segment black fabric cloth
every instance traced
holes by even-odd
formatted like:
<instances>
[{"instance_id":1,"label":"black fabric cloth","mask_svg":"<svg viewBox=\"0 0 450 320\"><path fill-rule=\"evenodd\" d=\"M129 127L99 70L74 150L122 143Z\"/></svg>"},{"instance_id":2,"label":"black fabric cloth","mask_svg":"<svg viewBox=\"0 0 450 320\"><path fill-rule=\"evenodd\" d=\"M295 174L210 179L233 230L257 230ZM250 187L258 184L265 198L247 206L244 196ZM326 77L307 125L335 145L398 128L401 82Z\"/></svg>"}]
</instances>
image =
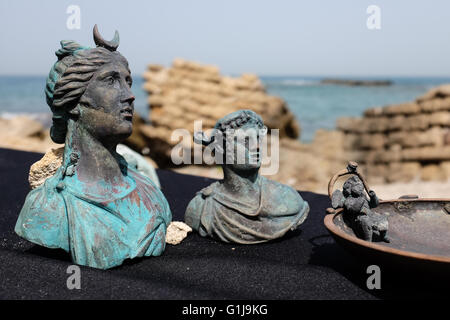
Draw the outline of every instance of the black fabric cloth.
<instances>
[{"instance_id":1,"label":"black fabric cloth","mask_svg":"<svg viewBox=\"0 0 450 320\"><path fill-rule=\"evenodd\" d=\"M369 290L366 285L368 264L353 257L336 244L323 225L325 210L330 204L327 196L308 192L299 192L311 207L308 219L299 229L274 242L255 245L237 245L220 243L191 233L181 244L174 246L168 244L162 256L126 261L122 266L104 271L81 266L81 290L68 290L66 283L69 276L67 269L71 264L70 255L62 250L50 249L34 245L18 237L14 232L15 223L29 189L28 176L30 165L41 158L42 154L0 149L0 299L211 299L355 299L443 297L449 293L437 291L436 286L425 282L418 286L419 279L407 278L400 281L397 273L393 276L383 274L381 290ZM175 221L182 221L186 206L198 190L210 184L213 180L204 178L178 174L170 171L158 170L163 192L169 202Z\"/></svg>"}]
</instances>

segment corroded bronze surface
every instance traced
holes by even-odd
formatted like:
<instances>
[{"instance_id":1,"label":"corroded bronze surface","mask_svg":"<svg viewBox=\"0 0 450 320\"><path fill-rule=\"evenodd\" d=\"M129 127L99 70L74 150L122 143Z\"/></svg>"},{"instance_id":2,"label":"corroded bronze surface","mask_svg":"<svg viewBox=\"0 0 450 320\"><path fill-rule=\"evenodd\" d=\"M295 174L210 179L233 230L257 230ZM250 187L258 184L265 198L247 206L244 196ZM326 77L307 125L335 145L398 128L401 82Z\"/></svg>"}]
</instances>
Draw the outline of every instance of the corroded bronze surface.
<instances>
[{"instance_id":1,"label":"corroded bronze surface","mask_svg":"<svg viewBox=\"0 0 450 320\"><path fill-rule=\"evenodd\" d=\"M357 194L360 195L362 188L366 190L371 200L377 196L370 190L364 179L357 171L357 163L349 162L347 168L339 172L330 179L328 191L333 207L326 210L327 214L324 219L324 224L337 243L352 252L357 256L376 263L402 270L409 269L420 272L433 270L438 275L446 277L449 275L450 265L450 199L419 199L417 195L405 195L396 200L380 201L377 198L366 212L379 217L389 229L389 236L388 241L374 243L360 234L349 219L348 205L344 205L344 192L353 196L353 189L342 192L337 190L333 193L333 187L338 178L347 175L355 175L353 179L360 179L363 186L359 185Z\"/></svg>"},{"instance_id":2,"label":"corroded bronze surface","mask_svg":"<svg viewBox=\"0 0 450 320\"><path fill-rule=\"evenodd\" d=\"M379 204L379 200L374 191L369 188L364 178L357 170L358 165L355 161L350 161L345 169L335 174L330 180L328 187L328 191L331 201L333 209L343 208L343 219L345 224L352 229L356 236L367 241L382 241L389 242L388 232L389 224L385 215L374 210ZM333 190L334 185L338 178L347 175L353 175L344 184L342 190ZM367 196L363 193L367 191Z\"/></svg>"},{"instance_id":3,"label":"corroded bronze surface","mask_svg":"<svg viewBox=\"0 0 450 320\"><path fill-rule=\"evenodd\" d=\"M218 121L215 128L217 134L209 138L202 134L196 134L194 138L196 142L206 145L215 144L216 157L227 160L222 163L224 178L199 191L189 204L185 214L185 222L202 236L208 236L224 242L247 244L259 243L279 238L303 223L309 211L309 205L293 188L268 179L259 174L261 163L262 146L260 141L267 131L260 116L249 110L240 110L226 116ZM243 157L239 159L240 152Z\"/></svg>"},{"instance_id":4,"label":"corroded bronze surface","mask_svg":"<svg viewBox=\"0 0 450 320\"><path fill-rule=\"evenodd\" d=\"M166 229L171 219L171 213L166 199L152 181L135 170L116 150L117 145L131 134L135 98L131 90L132 80L127 60L116 50L119 44L119 37L117 31L112 41L105 41L94 26L95 48L84 47L73 41L61 40L61 48L56 53L58 60L52 68L47 79L46 92L47 103L53 112L53 123L50 134L56 143L65 143L62 165L53 176L28 194L15 228L16 233L34 243L51 248L61 248L71 253L74 263L104 269L119 265L127 258L159 255L164 251Z\"/></svg>"},{"instance_id":5,"label":"corroded bronze surface","mask_svg":"<svg viewBox=\"0 0 450 320\"><path fill-rule=\"evenodd\" d=\"M392 265L398 264L403 266L418 265L431 268L438 266L440 270L450 270L450 215L448 211L450 204L450 199L400 199L396 200L381 201L379 207L372 209L387 216L390 228L390 243L372 243L357 238L352 230L344 223L341 209L325 216L324 223L337 242L358 255L374 260L388 262Z\"/></svg>"}]
</instances>

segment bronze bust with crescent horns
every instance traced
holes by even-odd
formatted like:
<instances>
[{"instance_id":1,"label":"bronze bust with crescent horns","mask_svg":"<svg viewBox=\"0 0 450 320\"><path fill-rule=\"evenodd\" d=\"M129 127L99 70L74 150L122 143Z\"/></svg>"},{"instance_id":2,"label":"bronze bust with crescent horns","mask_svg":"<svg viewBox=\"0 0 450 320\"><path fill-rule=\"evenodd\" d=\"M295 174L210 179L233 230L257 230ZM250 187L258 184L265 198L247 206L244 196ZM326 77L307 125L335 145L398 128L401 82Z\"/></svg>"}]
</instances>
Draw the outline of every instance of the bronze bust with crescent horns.
<instances>
[{"instance_id":1,"label":"bronze bust with crescent horns","mask_svg":"<svg viewBox=\"0 0 450 320\"><path fill-rule=\"evenodd\" d=\"M105 41L95 25L93 32L96 48L85 47L73 41L62 40L60 49L56 51L57 61L50 70L45 90L47 103L53 114L53 124L51 128L51 137L57 143L65 143L62 165L53 176L47 179L44 184L30 192L20 213L15 229L17 234L34 243L51 248L61 248L71 253L73 261L78 264L103 269L119 266L124 260L139 257L160 255L164 251L166 229L171 220L171 213L168 203L162 193L151 180L134 169L116 151L117 144L131 135L135 96L131 91L132 79L127 60L117 51L120 36L116 30L113 40Z\"/></svg>"}]
</instances>

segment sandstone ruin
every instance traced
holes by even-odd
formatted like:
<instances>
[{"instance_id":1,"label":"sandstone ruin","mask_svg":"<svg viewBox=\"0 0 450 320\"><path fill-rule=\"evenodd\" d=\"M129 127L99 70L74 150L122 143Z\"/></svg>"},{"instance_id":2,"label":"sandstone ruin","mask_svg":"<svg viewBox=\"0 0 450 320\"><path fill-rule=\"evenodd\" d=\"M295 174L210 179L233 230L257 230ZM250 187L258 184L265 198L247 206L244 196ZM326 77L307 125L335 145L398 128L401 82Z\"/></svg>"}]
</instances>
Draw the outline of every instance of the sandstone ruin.
<instances>
[{"instance_id":1,"label":"sandstone ruin","mask_svg":"<svg viewBox=\"0 0 450 320\"><path fill-rule=\"evenodd\" d=\"M325 190L327 179L346 162L339 148L343 142L333 144L333 140L342 141L341 132L320 131L312 144L303 144L299 141L300 126L283 99L267 94L265 88L257 76L250 74L244 74L239 77L222 76L217 67L175 58L171 67L167 68L159 65L150 65L143 76L145 80L144 88L149 94L151 124L140 124L138 130L132 139L131 146L150 147L150 156L162 167L173 167L170 158L172 149L179 141L171 141L172 130L183 128L188 130L192 136L194 129L194 121L203 120L203 130L211 128L215 125L216 121L227 114L240 109L250 109L261 115L267 127L280 130L280 157L279 171L270 178L303 190ZM202 166L188 166L174 169L181 172L221 178L221 169ZM146 141L140 145L138 141Z\"/></svg>"},{"instance_id":2,"label":"sandstone ruin","mask_svg":"<svg viewBox=\"0 0 450 320\"><path fill-rule=\"evenodd\" d=\"M432 180L447 180L450 176L450 85L443 85L428 92L412 102L367 109L362 118L342 118L337 120L337 129L345 135L343 147L348 158L359 162L364 165L364 172L372 183L399 182L409 182L413 180L427 181Z\"/></svg>"},{"instance_id":3,"label":"sandstone ruin","mask_svg":"<svg viewBox=\"0 0 450 320\"><path fill-rule=\"evenodd\" d=\"M150 65L143 76L145 80L144 88L149 94L151 125L141 129L142 134L147 138L152 156L158 163L167 164L172 149L179 141L170 139L172 132L176 129L185 128L193 135L194 129L194 121L202 120L203 131L212 128L218 119L234 111L245 108L250 109L261 115L268 128L276 128L280 130L280 136L296 139L300 134L300 127L294 116L287 107L285 101L278 97L268 95L258 77L251 74L244 74L236 78L221 75L217 67L179 59L175 59L171 67L167 68L159 65Z\"/></svg>"}]
</instances>

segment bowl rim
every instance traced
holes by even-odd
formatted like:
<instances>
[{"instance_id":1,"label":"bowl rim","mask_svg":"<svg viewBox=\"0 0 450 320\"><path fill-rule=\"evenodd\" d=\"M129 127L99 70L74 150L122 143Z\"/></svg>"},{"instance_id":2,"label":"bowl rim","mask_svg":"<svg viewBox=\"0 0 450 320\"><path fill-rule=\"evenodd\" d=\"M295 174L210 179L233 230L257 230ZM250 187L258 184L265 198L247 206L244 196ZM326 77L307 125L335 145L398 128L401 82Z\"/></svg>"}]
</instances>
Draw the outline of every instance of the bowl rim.
<instances>
[{"instance_id":1,"label":"bowl rim","mask_svg":"<svg viewBox=\"0 0 450 320\"><path fill-rule=\"evenodd\" d=\"M334 222L334 218L342 213L343 209L339 208L333 213L326 214L324 218L324 223L329 232L338 237L344 239L357 245L365 247L369 249L380 251L386 253L404 257L416 259L424 261L437 262L450 263L450 257L447 257L439 255L433 255L403 250L384 246L373 242L369 242L348 234L341 230ZM420 198L416 199L402 199L384 200L380 200L380 204L383 203L408 202L450 202L450 199L436 198Z\"/></svg>"}]
</instances>

